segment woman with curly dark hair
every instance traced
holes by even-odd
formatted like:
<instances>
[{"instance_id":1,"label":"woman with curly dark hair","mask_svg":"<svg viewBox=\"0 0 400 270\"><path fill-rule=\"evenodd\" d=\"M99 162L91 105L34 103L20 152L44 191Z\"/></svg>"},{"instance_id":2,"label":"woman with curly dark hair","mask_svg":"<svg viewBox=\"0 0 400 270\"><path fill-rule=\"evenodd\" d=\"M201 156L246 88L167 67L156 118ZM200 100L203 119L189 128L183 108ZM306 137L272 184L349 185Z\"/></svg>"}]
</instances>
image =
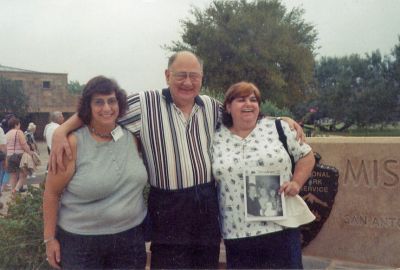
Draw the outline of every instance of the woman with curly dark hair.
<instances>
[{"instance_id":1,"label":"woman with curly dark hair","mask_svg":"<svg viewBox=\"0 0 400 270\"><path fill-rule=\"evenodd\" d=\"M85 125L69 135L68 139L72 149L73 157L72 161L65 158L66 171L60 171L56 174L49 172L46 182L44 197L44 240L48 262L55 268L72 269L102 269L115 268L144 269L146 260L145 244L142 223L147 213L142 193L147 180L147 173L138 151L136 141L131 133L117 125L116 121L126 110L126 93L120 89L116 82L102 76L98 76L90 80L84 88L77 112Z\"/></svg>"}]
</instances>

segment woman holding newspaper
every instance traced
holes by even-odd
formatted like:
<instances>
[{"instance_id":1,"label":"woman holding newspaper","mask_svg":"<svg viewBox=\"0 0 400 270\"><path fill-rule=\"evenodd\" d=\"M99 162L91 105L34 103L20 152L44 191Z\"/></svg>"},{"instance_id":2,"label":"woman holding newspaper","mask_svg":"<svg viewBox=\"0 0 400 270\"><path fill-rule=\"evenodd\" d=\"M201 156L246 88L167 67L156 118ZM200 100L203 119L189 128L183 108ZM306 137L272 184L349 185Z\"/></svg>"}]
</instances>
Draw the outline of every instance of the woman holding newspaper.
<instances>
[{"instance_id":1,"label":"woman holding newspaper","mask_svg":"<svg viewBox=\"0 0 400 270\"><path fill-rule=\"evenodd\" d=\"M218 184L221 221L221 230L226 248L228 268L246 268L250 269L259 268L302 268L300 235L298 226L312 221L314 217L303 200L298 195L302 186L308 178L314 166L314 159L311 147L306 144L300 145L296 140L296 132L291 130L286 123L282 122L283 130L287 137L288 147L296 162L294 173L291 172L291 162L288 154L279 139L274 120L262 117L260 113L260 105L261 99L260 92L254 84L245 82L240 82L231 86L225 94L223 124L215 135L213 145L213 172ZM253 185L261 186L268 189L278 187L285 210L282 215L271 218L264 216L255 216L247 213L246 200L246 188Z\"/></svg>"}]
</instances>

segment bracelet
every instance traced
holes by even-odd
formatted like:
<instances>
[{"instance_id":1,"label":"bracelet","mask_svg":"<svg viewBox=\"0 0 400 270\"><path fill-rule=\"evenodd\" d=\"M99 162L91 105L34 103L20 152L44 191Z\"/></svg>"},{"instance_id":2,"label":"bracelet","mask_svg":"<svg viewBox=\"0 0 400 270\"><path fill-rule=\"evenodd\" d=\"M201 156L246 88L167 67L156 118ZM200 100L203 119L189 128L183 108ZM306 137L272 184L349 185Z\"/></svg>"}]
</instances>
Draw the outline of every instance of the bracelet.
<instances>
[{"instance_id":1,"label":"bracelet","mask_svg":"<svg viewBox=\"0 0 400 270\"><path fill-rule=\"evenodd\" d=\"M50 242L56 239L55 237L49 237L51 238L44 239L43 243L46 244L49 242Z\"/></svg>"}]
</instances>

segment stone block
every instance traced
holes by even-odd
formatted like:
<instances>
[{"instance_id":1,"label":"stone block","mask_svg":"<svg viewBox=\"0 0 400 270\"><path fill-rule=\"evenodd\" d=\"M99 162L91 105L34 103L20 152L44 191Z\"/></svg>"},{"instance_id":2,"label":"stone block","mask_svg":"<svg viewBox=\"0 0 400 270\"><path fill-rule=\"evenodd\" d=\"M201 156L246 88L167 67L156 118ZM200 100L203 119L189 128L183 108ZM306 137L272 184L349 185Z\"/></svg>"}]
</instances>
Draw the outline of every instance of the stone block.
<instances>
[{"instance_id":1,"label":"stone block","mask_svg":"<svg viewBox=\"0 0 400 270\"><path fill-rule=\"evenodd\" d=\"M328 137L326 138L309 138L308 141L315 151L321 154L323 163L336 167L339 171L339 186L334 205L328 219L317 236L302 252L307 255L378 265L384 265L392 267L400 267L400 257L398 253L400 249L400 138L376 137Z\"/></svg>"}]
</instances>

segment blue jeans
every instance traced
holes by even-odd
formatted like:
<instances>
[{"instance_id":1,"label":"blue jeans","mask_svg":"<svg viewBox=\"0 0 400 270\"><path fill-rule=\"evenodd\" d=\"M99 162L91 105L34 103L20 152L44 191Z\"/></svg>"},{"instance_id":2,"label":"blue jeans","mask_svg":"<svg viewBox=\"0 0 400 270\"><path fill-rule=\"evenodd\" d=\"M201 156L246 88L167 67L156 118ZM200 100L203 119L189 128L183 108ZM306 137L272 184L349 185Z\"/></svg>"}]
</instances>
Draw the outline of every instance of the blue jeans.
<instances>
[{"instance_id":1,"label":"blue jeans","mask_svg":"<svg viewBox=\"0 0 400 270\"><path fill-rule=\"evenodd\" d=\"M3 167L3 162L0 162L0 189L3 184L4 177L5 171Z\"/></svg>"},{"instance_id":2,"label":"blue jeans","mask_svg":"<svg viewBox=\"0 0 400 270\"><path fill-rule=\"evenodd\" d=\"M224 241L226 249L227 263L227 268L230 269L303 269L302 260L301 247L300 230L296 228L297 229L289 229L259 236L225 240Z\"/></svg>"},{"instance_id":3,"label":"blue jeans","mask_svg":"<svg viewBox=\"0 0 400 270\"><path fill-rule=\"evenodd\" d=\"M143 228L141 225L120 233L108 235L81 235L70 233L58 227L56 236L60 243L61 249L61 263L62 269L144 269L146 264L146 255Z\"/></svg>"}]
</instances>

